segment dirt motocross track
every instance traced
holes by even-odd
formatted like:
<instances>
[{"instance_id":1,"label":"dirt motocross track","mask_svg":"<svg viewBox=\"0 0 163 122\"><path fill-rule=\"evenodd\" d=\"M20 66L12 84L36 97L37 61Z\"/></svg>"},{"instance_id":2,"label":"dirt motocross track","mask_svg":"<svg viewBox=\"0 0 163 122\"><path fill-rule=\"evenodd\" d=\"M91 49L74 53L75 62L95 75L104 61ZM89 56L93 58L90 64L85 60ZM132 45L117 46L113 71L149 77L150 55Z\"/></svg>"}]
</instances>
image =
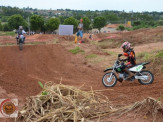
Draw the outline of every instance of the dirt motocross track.
<instances>
[{"instance_id":1,"label":"dirt motocross track","mask_svg":"<svg viewBox=\"0 0 163 122\"><path fill-rule=\"evenodd\" d=\"M90 90L92 86L93 90L105 90L103 93L107 96L112 104L116 107L131 104L137 101L142 100L148 97L153 97L157 100L163 93L163 77L159 76L156 76L153 84L149 85L140 85L137 81L133 82L128 82L118 83L115 87L111 88L106 88L103 86L101 81L104 74L102 67L98 69L90 66L85 63L79 55L75 55L70 52L61 44L49 44L45 45L25 45L23 51L19 51L17 46L4 46L0 48L0 98L19 98L19 109L23 106L26 97L31 96L38 94L41 90L40 86L38 85L38 81L41 81L43 83L50 81L57 83L61 83L75 86L80 87L85 90ZM150 47L146 46L148 47L143 47L148 49ZM163 99L161 96L161 100L163 103Z\"/></svg>"}]
</instances>

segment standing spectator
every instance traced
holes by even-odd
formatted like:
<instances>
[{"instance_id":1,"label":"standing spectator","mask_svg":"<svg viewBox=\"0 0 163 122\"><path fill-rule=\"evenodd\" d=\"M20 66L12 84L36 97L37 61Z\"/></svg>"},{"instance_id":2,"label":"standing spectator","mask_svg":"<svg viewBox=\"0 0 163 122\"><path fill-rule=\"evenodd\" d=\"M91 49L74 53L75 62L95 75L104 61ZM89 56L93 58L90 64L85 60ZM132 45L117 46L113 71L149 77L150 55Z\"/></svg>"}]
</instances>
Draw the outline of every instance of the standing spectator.
<instances>
[{"instance_id":1,"label":"standing spectator","mask_svg":"<svg viewBox=\"0 0 163 122\"><path fill-rule=\"evenodd\" d=\"M79 44L81 44L79 42L84 42L83 39L83 19L80 19L80 24L79 22L77 35L79 37L80 35L81 41L78 41L78 45Z\"/></svg>"},{"instance_id":2,"label":"standing spectator","mask_svg":"<svg viewBox=\"0 0 163 122\"><path fill-rule=\"evenodd\" d=\"M92 33L89 34L89 39L93 40L92 39Z\"/></svg>"}]
</instances>

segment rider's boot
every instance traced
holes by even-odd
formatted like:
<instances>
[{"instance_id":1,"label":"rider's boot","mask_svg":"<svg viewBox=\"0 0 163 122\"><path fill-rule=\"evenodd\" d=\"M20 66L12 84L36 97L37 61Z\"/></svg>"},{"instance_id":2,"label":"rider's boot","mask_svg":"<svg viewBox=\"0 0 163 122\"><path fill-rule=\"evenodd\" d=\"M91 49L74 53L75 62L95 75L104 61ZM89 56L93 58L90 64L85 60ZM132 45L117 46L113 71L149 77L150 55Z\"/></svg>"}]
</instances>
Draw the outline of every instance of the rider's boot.
<instances>
[{"instance_id":1,"label":"rider's boot","mask_svg":"<svg viewBox=\"0 0 163 122\"><path fill-rule=\"evenodd\" d=\"M118 81L122 83L123 79L121 78L117 78Z\"/></svg>"},{"instance_id":2,"label":"rider's boot","mask_svg":"<svg viewBox=\"0 0 163 122\"><path fill-rule=\"evenodd\" d=\"M123 70L128 74L128 78L126 80L134 81L135 79L135 75L126 68Z\"/></svg>"},{"instance_id":3,"label":"rider's boot","mask_svg":"<svg viewBox=\"0 0 163 122\"><path fill-rule=\"evenodd\" d=\"M134 81L135 80L135 76L134 76L127 78L131 81Z\"/></svg>"}]
</instances>

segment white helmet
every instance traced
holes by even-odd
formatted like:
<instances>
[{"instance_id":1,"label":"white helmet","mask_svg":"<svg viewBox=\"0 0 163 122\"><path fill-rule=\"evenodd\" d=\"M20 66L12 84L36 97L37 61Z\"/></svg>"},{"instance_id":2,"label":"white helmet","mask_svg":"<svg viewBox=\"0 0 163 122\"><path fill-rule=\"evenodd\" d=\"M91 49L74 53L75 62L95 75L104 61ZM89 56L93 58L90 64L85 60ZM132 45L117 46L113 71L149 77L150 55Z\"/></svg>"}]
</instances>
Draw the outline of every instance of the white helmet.
<instances>
[{"instance_id":1,"label":"white helmet","mask_svg":"<svg viewBox=\"0 0 163 122\"><path fill-rule=\"evenodd\" d=\"M23 30L23 26L19 26L19 29L22 30Z\"/></svg>"},{"instance_id":2,"label":"white helmet","mask_svg":"<svg viewBox=\"0 0 163 122\"><path fill-rule=\"evenodd\" d=\"M128 50L130 49L130 45L132 45L128 42L124 42L121 46L121 48Z\"/></svg>"}]
</instances>

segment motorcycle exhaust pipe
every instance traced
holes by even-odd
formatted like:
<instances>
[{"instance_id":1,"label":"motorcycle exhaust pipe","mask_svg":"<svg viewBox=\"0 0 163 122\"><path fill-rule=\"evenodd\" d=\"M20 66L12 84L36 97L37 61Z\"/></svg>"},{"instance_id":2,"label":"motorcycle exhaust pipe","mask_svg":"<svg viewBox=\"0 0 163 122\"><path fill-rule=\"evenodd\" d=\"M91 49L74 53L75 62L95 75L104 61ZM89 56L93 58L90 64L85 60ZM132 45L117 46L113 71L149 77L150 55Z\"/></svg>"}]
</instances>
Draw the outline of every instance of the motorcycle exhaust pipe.
<instances>
[{"instance_id":1,"label":"motorcycle exhaust pipe","mask_svg":"<svg viewBox=\"0 0 163 122\"><path fill-rule=\"evenodd\" d=\"M135 76L135 79L148 80L148 76Z\"/></svg>"}]
</instances>

